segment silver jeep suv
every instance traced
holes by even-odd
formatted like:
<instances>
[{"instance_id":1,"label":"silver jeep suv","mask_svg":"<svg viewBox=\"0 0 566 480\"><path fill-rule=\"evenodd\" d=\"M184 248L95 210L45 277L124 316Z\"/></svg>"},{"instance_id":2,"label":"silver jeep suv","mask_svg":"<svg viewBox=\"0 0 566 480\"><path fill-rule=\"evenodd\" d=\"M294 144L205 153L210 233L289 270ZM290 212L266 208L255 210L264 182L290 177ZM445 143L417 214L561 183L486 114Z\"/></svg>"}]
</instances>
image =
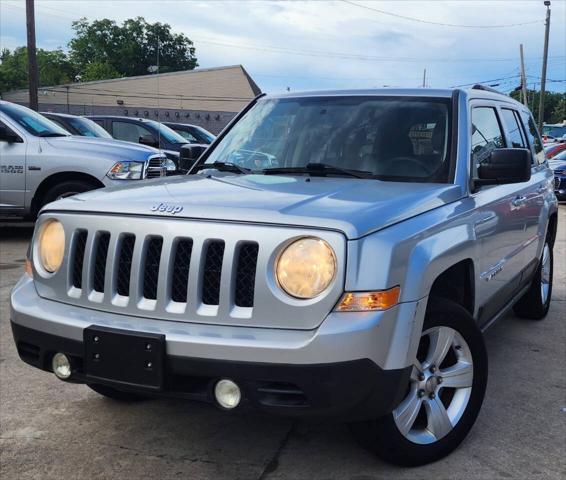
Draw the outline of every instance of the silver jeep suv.
<instances>
[{"instance_id":1,"label":"silver jeep suv","mask_svg":"<svg viewBox=\"0 0 566 480\"><path fill-rule=\"evenodd\" d=\"M11 293L11 322L21 360L70 382L83 383L102 395L125 400L162 395L210 402L228 411L246 402L262 411L291 416L321 416L346 420L366 446L390 462L407 465L424 464L447 455L466 437L479 412L487 384L487 360L482 331L512 308L521 317L542 319L549 309L552 287L552 250L557 228L557 201L553 193L553 179L529 110L509 97L479 88L468 90L378 90L329 92L258 97L234 120L185 176L133 186L127 189L94 191L47 205L40 214L30 250L27 271Z\"/></svg>"}]
</instances>

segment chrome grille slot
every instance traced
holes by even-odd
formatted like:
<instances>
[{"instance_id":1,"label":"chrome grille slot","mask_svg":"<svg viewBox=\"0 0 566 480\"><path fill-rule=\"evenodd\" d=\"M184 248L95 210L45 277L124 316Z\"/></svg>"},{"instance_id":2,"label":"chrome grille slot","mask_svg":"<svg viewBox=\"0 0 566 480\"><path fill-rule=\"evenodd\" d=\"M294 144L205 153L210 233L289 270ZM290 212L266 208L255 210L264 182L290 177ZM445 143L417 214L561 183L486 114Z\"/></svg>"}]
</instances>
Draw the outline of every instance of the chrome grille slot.
<instances>
[{"instance_id":1,"label":"chrome grille slot","mask_svg":"<svg viewBox=\"0 0 566 480\"><path fill-rule=\"evenodd\" d=\"M259 246L257 243L246 242L241 245L238 251L237 269L236 273L235 290L235 305L241 307L253 307L254 301L254 295L256 271Z\"/></svg>"},{"instance_id":2,"label":"chrome grille slot","mask_svg":"<svg viewBox=\"0 0 566 480\"><path fill-rule=\"evenodd\" d=\"M95 257L93 277L93 289L98 292L103 293L104 289L106 269L106 263L110 238L110 232L98 232L95 242Z\"/></svg>"},{"instance_id":3,"label":"chrome grille slot","mask_svg":"<svg viewBox=\"0 0 566 480\"><path fill-rule=\"evenodd\" d=\"M225 244L224 241L218 240L212 240L207 244L205 262L202 280L202 302L207 305L218 305L220 296L220 287L222 266L224 255Z\"/></svg>"},{"instance_id":4,"label":"chrome grille slot","mask_svg":"<svg viewBox=\"0 0 566 480\"><path fill-rule=\"evenodd\" d=\"M119 256L117 278L117 294L124 296L129 296L130 294L131 268L133 253L135 242L135 235L131 234L125 234L121 236L120 243L118 248Z\"/></svg>"},{"instance_id":5,"label":"chrome grille slot","mask_svg":"<svg viewBox=\"0 0 566 480\"><path fill-rule=\"evenodd\" d=\"M171 299L175 302L183 303L187 302L188 282L191 258L193 243L192 239L180 239L175 246L174 260L171 277Z\"/></svg>"},{"instance_id":6,"label":"chrome grille slot","mask_svg":"<svg viewBox=\"0 0 566 480\"><path fill-rule=\"evenodd\" d=\"M157 298L157 292L159 276L159 269L161 254L163 243L163 237L150 237L147 241L145 256L145 267L143 270L143 298L154 300Z\"/></svg>"},{"instance_id":7,"label":"chrome grille slot","mask_svg":"<svg viewBox=\"0 0 566 480\"><path fill-rule=\"evenodd\" d=\"M164 159L161 157L151 157L147 165L146 178L157 178L166 175L166 170L163 164Z\"/></svg>"},{"instance_id":8,"label":"chrome grille slot","mask_svg":"<svg viewBox=\"0 0 566 480\"><path fill-rule=\"evenodd\" d=\"M75 288L80 289L82 288L82 280L85 251L86 244L88 233L87 231L82 229L75 232L73 249L72 272L72 284Z\"/></svg>"}]
</instances>

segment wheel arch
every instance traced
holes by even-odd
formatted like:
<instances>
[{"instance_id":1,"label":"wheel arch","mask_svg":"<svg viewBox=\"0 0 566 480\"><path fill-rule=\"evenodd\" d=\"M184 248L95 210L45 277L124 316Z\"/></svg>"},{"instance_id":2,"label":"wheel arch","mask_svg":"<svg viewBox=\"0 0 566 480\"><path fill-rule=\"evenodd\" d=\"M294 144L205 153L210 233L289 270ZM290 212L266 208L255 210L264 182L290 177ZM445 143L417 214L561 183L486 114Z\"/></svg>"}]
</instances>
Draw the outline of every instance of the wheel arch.
<instances>
[{"instance_id":1,"label":"wheel arch","mask_svg":"<svg viewBox=\"0 0 566 480\"><path fill-rule=\"evenodd\" d=\"M87 182L98 188L104 187L104 184L98 179L92 175L80 172L70 172L57 172L47 177L38 185L31 203L31 212L33 216L36 216L39 212L42 200L47 192L54 186L65 181L82 181Z\"/></svg>"},{"instance_id":2,"label":"wheel arch","mask_svg":"<svg viewBox=\"0 0 566 480\"><path fill-rule=\"evenodd\" d=\"M430 288L429 297L439 297L451 300L463 307L473 316L475 307L475 269L473 260L469 257L454 264L437 275Z\"/></svg>"}]
</instances>

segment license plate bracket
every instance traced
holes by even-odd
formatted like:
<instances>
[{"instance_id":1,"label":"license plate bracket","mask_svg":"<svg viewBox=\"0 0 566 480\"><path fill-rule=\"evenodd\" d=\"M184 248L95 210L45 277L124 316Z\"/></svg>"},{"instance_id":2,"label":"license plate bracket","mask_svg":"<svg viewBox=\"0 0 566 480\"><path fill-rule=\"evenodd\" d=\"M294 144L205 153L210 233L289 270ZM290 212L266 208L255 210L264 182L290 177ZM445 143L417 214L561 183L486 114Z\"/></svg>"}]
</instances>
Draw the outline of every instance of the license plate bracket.
<instances>
[{"instance_id":1,"label":"license plate bracket","mask_svg":"<svg viewBox=\"0 0 566 480\"><path fill-rule=\"evenodd\" d=\"M83 335L84 353L84 370L87 381L98 382L113 385L139 388L157 391L162 390L164 385L165 346L165 335L152 333L132 331L99 326L92 326L84 329Z\"/></svg>"}]
</instances>

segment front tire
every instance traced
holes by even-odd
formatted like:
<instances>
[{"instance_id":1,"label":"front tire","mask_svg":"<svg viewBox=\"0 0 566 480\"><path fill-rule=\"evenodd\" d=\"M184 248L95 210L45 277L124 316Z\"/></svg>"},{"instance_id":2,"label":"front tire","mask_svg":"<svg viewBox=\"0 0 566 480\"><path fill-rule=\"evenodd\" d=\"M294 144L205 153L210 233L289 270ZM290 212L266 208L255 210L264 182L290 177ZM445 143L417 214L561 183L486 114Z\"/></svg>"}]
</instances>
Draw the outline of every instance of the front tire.
<instances>
[{"instance_id":1,"label":"front tire","mask_svg":"<svg viewBox=\"0 0 566 480\"><path fill-rule=\"evenodd\" d=\"M431 298L428 306L416 360L405 398L393 412L379 419L353 424L353 431L364 446L388 462L404 466L416 466L436 461L451 453L464 439L473 426L481 407L485 393L488 373L487 356L483 337L469 312L455 302L441 298Z\"/></svg>"},{"instance_id":2,"label":"front tire","mask_svg":"<svg viewBox=\"0 0 566 480\"><path fill-rule=\"evenodd\" d=\"M69 180L57 184L53 186L44 194L39 206L39 209L48 203L74 195L98 188L99 187L95 183L84 180Z\"/></svg>"},{"instance_id":3,"label":"front tire","mask_svg":"<svg viewBox=\"0 0 566 480\"><path fill-rule=\"evenodd\" d=\"M530 287L513 308L514 312L518 317L539 320L545 318L550 307L553 281L553 253L551 243L547 235L540 261Z\"/></svg>"}]
</instances>

